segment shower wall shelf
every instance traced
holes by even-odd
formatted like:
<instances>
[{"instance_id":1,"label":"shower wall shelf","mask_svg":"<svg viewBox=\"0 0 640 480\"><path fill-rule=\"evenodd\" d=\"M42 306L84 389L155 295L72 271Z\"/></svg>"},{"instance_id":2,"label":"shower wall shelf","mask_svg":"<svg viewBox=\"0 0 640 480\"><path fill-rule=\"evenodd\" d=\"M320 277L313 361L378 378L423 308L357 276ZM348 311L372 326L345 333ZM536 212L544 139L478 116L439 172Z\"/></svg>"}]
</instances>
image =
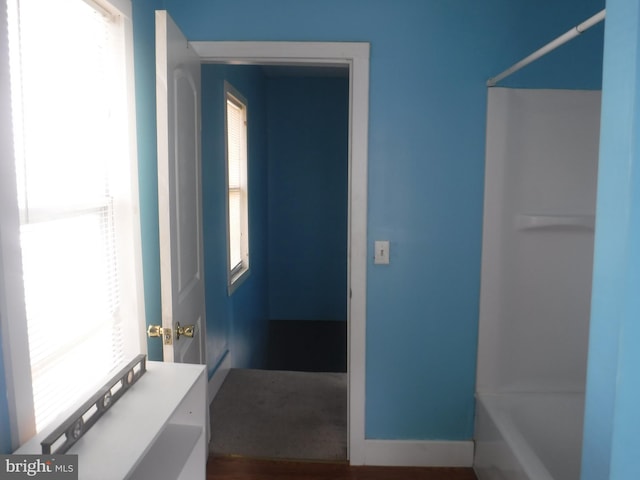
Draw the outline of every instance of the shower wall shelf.
<instances>
[{"instance_id":1,"label":"shower wall shelf","mask_svg":"<svg viewBox=\"0 0 640 480\"><path fill-rule=\"evenodd\" d=\"M547 215L517 214L515 218L515 229L520 230L547 229L559 228L566 229L588 230L593 231L595 227L595 215Z\"/></svg>"}]
</instances>

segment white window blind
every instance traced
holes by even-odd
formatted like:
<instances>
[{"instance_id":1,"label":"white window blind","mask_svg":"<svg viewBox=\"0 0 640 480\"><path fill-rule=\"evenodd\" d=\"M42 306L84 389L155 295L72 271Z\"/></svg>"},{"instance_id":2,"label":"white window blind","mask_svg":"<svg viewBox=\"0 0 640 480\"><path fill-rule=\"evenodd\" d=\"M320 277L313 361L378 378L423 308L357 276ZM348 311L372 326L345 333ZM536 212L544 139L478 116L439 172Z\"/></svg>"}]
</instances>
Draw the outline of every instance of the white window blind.
<instances>
[{"instance_id":1,"label":"white window blind","mask_svg":"<svg viewBox=\"0 0 640 480\"><path fill-rule=\"evenodd\" d=\"M229 271L230 283L236 281L238 277L248 270L248 256L247 183L246 179L247 161L247 147L246 104L241 99L227 91L226 100L227 156L228 188L228 241Z\"/></svg>"},{"instance_id":2,"label":"white window blind","mask_svg":"<svg viewBox=\"0 0 640 480\"><path fill-rule=\"evenodd\" d=\"M227 104L228 168L229 221L229 228L230 270L233 272L242 265L241 242L241 167L244 155L244 146L246 143L244 136L244 114L242 106L228 98Z\"/></svg>"},{"instance_id":3,"label":"white window blind","mask_svg":"<svg viewBox=\"0 0 640 480\"><path fill-rule=\"evenodd\" d=\"M118 256L117 201L118 182L126 182L116 160L128 155L127 122L122 113L127 111L125 90L122 27L118 17L85 0L19 0L9 4L11 73L16 167L21 218L21 242L36 427L39 431L124 360L123 321L121 311L120 265Z\"/></svg>"}]
</instances>

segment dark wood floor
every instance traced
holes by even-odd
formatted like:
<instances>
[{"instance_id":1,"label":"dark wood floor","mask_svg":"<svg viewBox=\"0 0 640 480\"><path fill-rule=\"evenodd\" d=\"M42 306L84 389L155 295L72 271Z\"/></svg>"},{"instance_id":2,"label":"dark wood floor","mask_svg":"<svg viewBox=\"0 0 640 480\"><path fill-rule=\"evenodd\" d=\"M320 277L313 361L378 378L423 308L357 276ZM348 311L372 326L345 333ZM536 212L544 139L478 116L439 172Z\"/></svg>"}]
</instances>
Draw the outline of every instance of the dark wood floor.
<instances>
[{"instance_id":1,"label":"dark wood floor","mask_svg":"<svg viewBox=\"0 0 640 480\"><path fill-rule=\"evenodd\" d=\"M207 466L207 480L478 480L471 468L427 468L405 467L372 467L368 466L352 467L343 463L324 463L258 460L233 457L210 457Z\"/></svg>"}]
</instances>

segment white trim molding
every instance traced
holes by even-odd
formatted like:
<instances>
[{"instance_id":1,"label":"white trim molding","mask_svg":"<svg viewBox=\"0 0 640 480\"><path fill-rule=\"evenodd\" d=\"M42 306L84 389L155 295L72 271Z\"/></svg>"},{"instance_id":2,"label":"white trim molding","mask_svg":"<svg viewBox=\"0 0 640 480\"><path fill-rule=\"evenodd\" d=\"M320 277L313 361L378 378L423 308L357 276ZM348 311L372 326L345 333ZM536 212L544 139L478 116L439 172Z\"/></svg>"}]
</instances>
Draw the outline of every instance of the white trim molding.
<instances>
[{"instance_id":1,"label":"white trim molding","mask_svg":"<svg viewBox=\"0 0 640 480\"><path fill-rule=\"evenodd\" d=\"M474 446L473 441L441 441L399 440L365 440L364 445L363 465L386 466L446 467L472 467L473 462Z\"/></svg>"},{"instance_id":2,"label":"white trim molding","mask_svg":"<svg viewBox=\"0 0 640 480\"><path fill-rule=\"evenodd\" d=\"M189 42L204 63L214 63L259 64L314 65L326 66L331 65L344 65L350 63L354 59L369 60L370 48L369 43L361 42L305 42L267 41L263 42L243 41L194 41Z\"/></svg>"},{"instance_id":3,"label":"white trim molding","mask_svg":"<svg viewBox=\"0 0 640 480\"><path fill-rule=\"evenodd\" d=\"M208 382L208 401L207 405L209 405L213 402L229 372L232 367L231 362L231 354L227 351L224 356L223 359L216 369L214 373L211 377Z\"/></svg>"},{"instance_id":4,"label":"white trim molding","mask_svg":"<svg viewBox=\"0 0 640 480\"><path fill-rule=\"evenodd\" d=\"M224 355L223 359L217 367L214 373L208 381L207 390L207 410L206 415L207 423L206 427L207 437L207 444L209 444L211 440L211 422L209 413L211 404L217 395L231 368L231 355L228 350Z\"/></svg>"},{"instance_id":5,"label":"white trim molding","mask_svg":"<svg viewBox=\"0 0 640 480\"><path fill-rule=\"evenodd\" d=\"M348 293L348 356L349 360L348 455L352 465L365 464L365 383L366 307L367 219L368 153L369 78L370 43L352 42L341 43L331 42L233 42L198 41L189 43L204 63L297 65L316 66L348 66L350 70L349 127L349 172Z\"/></svg>"}]
</instances>

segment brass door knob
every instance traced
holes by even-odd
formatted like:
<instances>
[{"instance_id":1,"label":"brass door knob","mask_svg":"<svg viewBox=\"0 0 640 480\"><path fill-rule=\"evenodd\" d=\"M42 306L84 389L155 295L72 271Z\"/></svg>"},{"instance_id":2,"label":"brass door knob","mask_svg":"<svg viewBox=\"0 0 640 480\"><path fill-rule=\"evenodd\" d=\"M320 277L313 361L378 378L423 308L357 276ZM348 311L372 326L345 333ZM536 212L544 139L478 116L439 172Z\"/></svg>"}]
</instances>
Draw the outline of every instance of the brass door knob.
<instances>
[{"instance_id":1,"label":"brass door knob","mask_svg":"<svg viewBox=\"0 0 640 480\"><path fill-rule=\"evenodd\" d=\"M147 332L148 337L162 337L164 345L172 345L172 332L171 328L164 328L160 325L149 325Z\"/></svg>"},{"instance_id":2,"label":"brass door knob","mask_svg":"<svg viewBox=\"0 0 640 480\"><path fill-rule=\"evenodd\" d=\"M179 322L176 322L175 331L176 329L176 340L177 340L182 336L193 338L195 333L195 325L191 325L181 326Z\"/></svg>"},{"instance_id":3,"label":"brass door knob","mask_svg":"<svg viewBox=\"0 0 640 480\"><path fill-rule=\"evenodd\" d=\"M162 336L163 328L159 325L149 325L147 331L148 338L149 337L160 337Z\"/></svg>"}]
</instances>

